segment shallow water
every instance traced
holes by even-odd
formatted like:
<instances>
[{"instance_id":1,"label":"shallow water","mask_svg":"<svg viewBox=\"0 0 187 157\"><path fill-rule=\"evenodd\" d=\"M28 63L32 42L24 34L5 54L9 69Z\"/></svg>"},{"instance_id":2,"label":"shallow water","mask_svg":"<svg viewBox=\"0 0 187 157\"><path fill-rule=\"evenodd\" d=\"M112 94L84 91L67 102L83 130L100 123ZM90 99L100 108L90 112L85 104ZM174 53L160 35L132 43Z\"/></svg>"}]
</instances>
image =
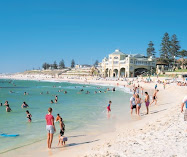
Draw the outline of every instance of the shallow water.
<instances>
[{"instance_id":1,"label":"shallow water","mask_svg":"<svg viewBox=\"0 0 187 157\"><path fill-rule=\"evenodd\" d=\"M0 153L14 149L22 146L40 141L46 138L45 121L45 116L47 112L48 107L52 107L54 118L58 112L62 117L66 126L66 133L70 134L75 133L87 132L100 131L112 128L112 124L119 119L124 120L128 120L129 106L129 99L131 95L123 88L117 88L116 92L109 91L104 93L108 87L104 86L100 86L100 89L97 89L98 85L86 85L66 83L54 82L29 81L11 80L0 80L0 102L4 103L7 99L11 108L13 112L7 113L5 110L5 106L0 106L0 133L15 134L19 134L19 136L14 138L6 137L0 137ZM106 108L110 99L112 102L111 108L112 110L111 118L107 118ZM32 123L29 123L28 124L25 111L28 110L32 115ZM29 106L29 108L25 109L20 108L24 100ZM51 104L50 101L55 99L55 95L59 96L58 97L58 104ZM58 136L59 125L60 124L56 123L57 133ZM94 90L98 92L100 90L103 92L101 93L94 94ZM30 94L28 95L24 95L24 91ZM89 94L85 94L87 90L91 93ZM58 90L62 90L63 88L63 92L58 92ZM84 92L80 92L81 89L84 89ZM63 94L66 89L67 94ZM112 88L110 85L109 87L111 90ZM48 90L49 94L46 93ZM43 94L39 93L43 92ZM9 92L12 91L13 93Z\"/></svg>"}]
</instances>

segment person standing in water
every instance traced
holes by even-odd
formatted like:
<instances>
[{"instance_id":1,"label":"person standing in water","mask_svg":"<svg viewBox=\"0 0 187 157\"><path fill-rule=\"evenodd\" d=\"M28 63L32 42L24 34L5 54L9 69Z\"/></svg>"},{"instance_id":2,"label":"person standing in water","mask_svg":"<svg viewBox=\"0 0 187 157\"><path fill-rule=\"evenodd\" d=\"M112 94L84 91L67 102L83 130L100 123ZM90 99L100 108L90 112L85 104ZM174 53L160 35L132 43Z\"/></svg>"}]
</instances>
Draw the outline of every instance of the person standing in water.
<instances>
[{"instance_id":1,"label":"person standing in water","mask_svg":"<svg viewBox=\"0 0 187 157\"><path fill-rule=\"evenodd\" d=\"M107 107L108 114L110 111L111 113L111 108L110 108L112 101L109 101L109 103Z\"/></svg>"},{"instance_id":2,"label":"person standing in water","mask_svg":"<svg viewBox=\"0 0 187 157\"><path fill-rule=\"evenodd\" d=\"M6 112L11 112L12 111L10 107L8 106L10 105L6 105Z\"/></svg>"},{"instance_id":3,"label":"person standing in water","mask_svg":"<svg viewBox=\"0 0 187 157\"><path fill-rule=\"evenodd\" d=\"M30 111L26 110L27 118L28 118L28 122L31 122L32 121L31 117L33 116L28 112Z\"/></svg>"},{"instance_id":4,"label":"person standing in water","mask_svg":"<svg viewBox=\"0 0 187 157\"><path fill-rule=\"evenodd\" d=\"M58 96L56 94L55 99L55 103L59 102L58 101Z\"/></svg>"},{"instance_id":5,"label":"person standing in water","mask_svg":"<svg viewBox=\"0 0 187 157\"><path fill-rule=\"evenodd\" d=\"M145 114L149 114L149 102L150 104L148 92L145 92L145 106L146 104L147 113Z\"/></svg>"},{"instance_id":6,"label":"person standing in water","mask_svg":"<svg viewBox=\"0 0 187 157\"><path fill-rule=\"evenodd\" d=\"M47 136L47 140L48 148L51 149L52 142L53 140L53 135L55 131L56 133L56 130L54 122L54 118L52 114L52 108L50 108L52 107L48 108L48 115L47 113L45 117L46 121L46 129L48 133Z\"/></svg>"}]
</instances>

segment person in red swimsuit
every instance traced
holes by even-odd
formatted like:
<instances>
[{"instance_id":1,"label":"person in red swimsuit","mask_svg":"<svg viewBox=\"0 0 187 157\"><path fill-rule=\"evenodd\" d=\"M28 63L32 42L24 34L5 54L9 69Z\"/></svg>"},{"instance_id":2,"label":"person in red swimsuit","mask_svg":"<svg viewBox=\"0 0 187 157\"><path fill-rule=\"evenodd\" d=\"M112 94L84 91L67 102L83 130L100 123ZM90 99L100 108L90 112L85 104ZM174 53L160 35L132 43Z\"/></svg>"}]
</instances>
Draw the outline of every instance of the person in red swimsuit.
<instances>
[{"instance_id":1,"label":"person in red swimsuit","mask_svg":"<svg viewBox=\"0 0 187 157\"><path fill-rule=\"evenodd\" d=\"M112 102L110 100L108 105L107 108L108 113L112 111L111 110L110 107Z\"/></svg>"}]
</instances>

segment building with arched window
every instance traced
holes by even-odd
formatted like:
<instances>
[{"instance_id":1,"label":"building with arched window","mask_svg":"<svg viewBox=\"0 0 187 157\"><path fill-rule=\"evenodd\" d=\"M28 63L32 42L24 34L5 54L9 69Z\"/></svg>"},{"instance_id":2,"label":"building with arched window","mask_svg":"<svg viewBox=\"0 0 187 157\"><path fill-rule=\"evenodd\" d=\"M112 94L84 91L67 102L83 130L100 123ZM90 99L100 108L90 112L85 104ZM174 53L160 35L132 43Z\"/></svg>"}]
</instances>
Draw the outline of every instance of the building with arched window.
<instances>
[{"instance_id":1,"label":"building with arched window","mask_svg":"<svg viewBox=\"0 0 187 157\"><path fill-rule=\"evenodd\" d=\"M149 58L143 55L139 54L125 54L118 49L116 49L113 53L109 54L109 57L105 57L102 61L100 65L101 65L101 73L103 77L136 77L136 76L141 74L146 73L154 68L155 70L156 66L156 58L152 57L153 56L149 57Z\"/></svg>"}]
</instances>

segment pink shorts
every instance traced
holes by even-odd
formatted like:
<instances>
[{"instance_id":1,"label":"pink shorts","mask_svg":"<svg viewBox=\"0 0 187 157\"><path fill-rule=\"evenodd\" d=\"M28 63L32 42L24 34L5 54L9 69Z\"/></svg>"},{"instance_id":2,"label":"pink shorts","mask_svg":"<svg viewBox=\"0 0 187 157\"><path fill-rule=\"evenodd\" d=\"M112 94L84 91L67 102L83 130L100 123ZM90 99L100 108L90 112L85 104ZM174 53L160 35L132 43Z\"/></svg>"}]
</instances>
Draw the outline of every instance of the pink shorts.
<instances>
[{"instance_id":1,"label":"pink shorts","mask_svg":"<svg viewBox=\"0 0 187 157\"><path fill-rule=\"evenodd\" d=\"M146 106L149 106L149 102L146 102Z\"/></svg>"}]
</instances>

